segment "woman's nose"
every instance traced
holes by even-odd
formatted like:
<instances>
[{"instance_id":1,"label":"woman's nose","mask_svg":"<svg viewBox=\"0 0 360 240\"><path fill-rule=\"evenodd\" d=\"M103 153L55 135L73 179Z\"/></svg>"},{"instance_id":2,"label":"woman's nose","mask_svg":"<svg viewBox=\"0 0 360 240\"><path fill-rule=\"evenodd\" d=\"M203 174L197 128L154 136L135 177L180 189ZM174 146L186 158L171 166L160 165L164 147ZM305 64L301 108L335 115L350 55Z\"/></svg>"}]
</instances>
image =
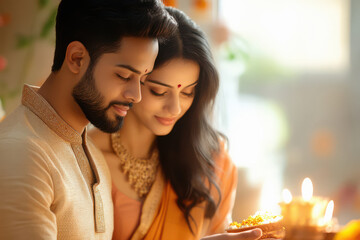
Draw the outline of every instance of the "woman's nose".
<instances>
[{"instance_id":1,"label":"woman's nose","mask_svg":"<svg viewBox=\"0 0 360 240\"><path fill-rule=\"evenodd\" d=\"M181 112L181 107L180 102L178 96L173 96L169 101L168 105L168 109L172 116L178 116Z\"/></svg>"}]
</instances>

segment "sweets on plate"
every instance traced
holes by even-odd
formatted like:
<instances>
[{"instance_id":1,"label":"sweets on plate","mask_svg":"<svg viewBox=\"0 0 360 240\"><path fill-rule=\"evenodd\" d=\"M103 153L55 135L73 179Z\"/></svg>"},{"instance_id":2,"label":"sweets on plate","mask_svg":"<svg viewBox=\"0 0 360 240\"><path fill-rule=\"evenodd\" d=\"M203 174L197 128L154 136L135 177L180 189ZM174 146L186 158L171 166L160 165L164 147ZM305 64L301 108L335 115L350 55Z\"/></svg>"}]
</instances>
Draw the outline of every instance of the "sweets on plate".
<instances>
[{"instance_id":1,"label":"sweets on plate","mask_svg":"<svg viewBox=\"0 0 360 240\"><path fill-rule=\"evenodd\" d=\"M245 219L240 223L236 222L232 222L226 230L228 232L240 232L250 230L257 228L261 229L263 233L262 237L260 239L270 238L281 239L285 237L285 229L283 225L283 217L280 215L275 215L268 212L258 212L254 215L252 215Z\"/></svg>"}]
</instances>

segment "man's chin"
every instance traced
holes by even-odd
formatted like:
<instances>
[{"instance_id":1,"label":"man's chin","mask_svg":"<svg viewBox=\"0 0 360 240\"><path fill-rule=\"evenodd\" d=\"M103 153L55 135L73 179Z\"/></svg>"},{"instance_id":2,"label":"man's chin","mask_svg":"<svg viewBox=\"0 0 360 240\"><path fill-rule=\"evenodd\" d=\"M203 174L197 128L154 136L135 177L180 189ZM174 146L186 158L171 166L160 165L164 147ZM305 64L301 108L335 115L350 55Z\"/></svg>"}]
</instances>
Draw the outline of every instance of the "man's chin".
<instances>
[{"instance_id":1,"label":"man's chin","mask_svg":"<svg viewBox=\"0 0 360 240\"><path fill-rule=\"evenodd\" d=\"M123 118L119 119L115 120L117 121L108 121L108 120L100 122L96 121L90 121L95 127L104 132L109 133L114 133L120 130L123 124Z\"/></svg>"}]
</instances>

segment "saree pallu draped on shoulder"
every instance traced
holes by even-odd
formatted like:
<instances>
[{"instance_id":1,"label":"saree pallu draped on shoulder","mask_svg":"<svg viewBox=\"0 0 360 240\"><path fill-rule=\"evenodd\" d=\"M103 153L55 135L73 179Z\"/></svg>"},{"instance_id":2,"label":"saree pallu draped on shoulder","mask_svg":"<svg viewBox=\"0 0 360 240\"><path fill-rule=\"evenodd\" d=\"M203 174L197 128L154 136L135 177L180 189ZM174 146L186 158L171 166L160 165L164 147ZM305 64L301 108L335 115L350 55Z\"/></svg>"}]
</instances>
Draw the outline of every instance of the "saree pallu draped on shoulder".
<instances>
[{"instance_id":1,"label":"saree pallu draped on shoulder","mask_svg":"<svg viewBox=\"0 0 360 240\"><path fill-rule=\"evenodd\" d=\"M176 202L177 196L170 183L165 181L162 174L159 170L161 176L158 175L149 194L144 203L140 224L138 228L135 232L132 238L133 240L140 239L150 240L157 239L188 240L199 239L205 236L217 233L224 232L224 230L231 221L231 214L234 202L237 182L237 169L222 146L222 150L216 159L216 171L217 180L221 193L221 201L215 215L210 219L205 217L205 203L200 204L192 209L191 214L194 220L191 225L194 232L194 235L188 226L183 213L179 208ZM219 195L213 186L210 191L216 203L219 199Z\"/></svg>"}]
</instances>

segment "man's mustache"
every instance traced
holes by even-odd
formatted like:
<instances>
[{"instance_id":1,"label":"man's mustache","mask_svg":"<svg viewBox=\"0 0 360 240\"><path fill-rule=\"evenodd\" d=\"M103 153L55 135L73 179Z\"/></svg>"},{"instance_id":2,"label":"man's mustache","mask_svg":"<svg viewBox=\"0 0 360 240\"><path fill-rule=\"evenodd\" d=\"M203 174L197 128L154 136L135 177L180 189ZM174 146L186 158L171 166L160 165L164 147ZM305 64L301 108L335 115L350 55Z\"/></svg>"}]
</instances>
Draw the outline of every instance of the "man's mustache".
<instances>
[{"instance_id":1,"label":"man's mustache","mask_svg":"<svg viewBox=\"0 0 360 240\"><path fill-rule=\"evenodd\" d=\"M110 102L108 106L105 110L108 110L111 106L116 105L121 105L126 106L130 108L132 108L133 104L132 102L123 102L117 101L113 101L111 102Z\"/></svg>"}]
</instances>

